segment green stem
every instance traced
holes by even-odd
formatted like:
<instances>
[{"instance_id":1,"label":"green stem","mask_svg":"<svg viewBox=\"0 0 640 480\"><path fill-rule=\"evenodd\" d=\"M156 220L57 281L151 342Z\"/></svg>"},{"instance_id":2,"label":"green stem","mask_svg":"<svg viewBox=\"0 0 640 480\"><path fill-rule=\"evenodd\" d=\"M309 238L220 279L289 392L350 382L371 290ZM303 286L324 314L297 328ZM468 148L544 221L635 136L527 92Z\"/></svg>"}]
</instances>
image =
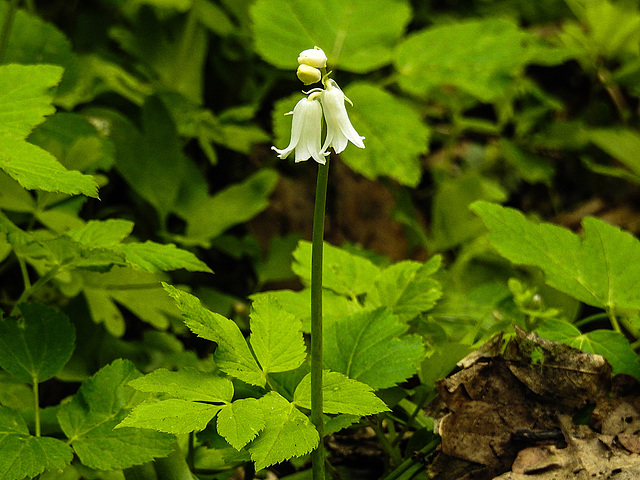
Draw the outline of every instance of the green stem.
<instances>
[{"instance_id":1,"label":"green stem","mask_svg":"<svg viewBox=\"0 0 640 480\"><path fill-rule=\"evenodd\" d=\"M20 0L11 0L4 22L0 31L0 63L3 63L6 52L8 46L9 38L11 33L13 22L18 6Z\"/></svg>"},{"instance_id":2,"label":"green stem","mask_svg":"<svg viewBox=\"0 0 640 480\"><path fill-rule=\"evenodd\" d=\"M380 424L378 424L376 420L373 420L368 423L370 423L370 427L374 430L383 450L386 452L394 466L399 466L402 462L402 456L397 446L393 446L387 437Z\"/></svg>"},{"instance_id":3,"label":"green stem","mask_svg":"<svg viewBox=\"0 0 640 480\"><path fill-rule=\"evenodd\" d=\"M37 280L30 288L26 288L21 295L15 304L13 309L10 316L17 316L18 312L18 308L20 304L24 302L39 288L54 278L60 271L63 267L63 265L60 265L53 268L48 272Z\"/></svg>"},{"instance_id":4,"label":"green stem","mask_svg":"<svg viewBox=\"0 0 640 480\"><path fill-rule=\"evenodd\" d=\"M318 170L314 211L312 241L311 278L311 420L318 432L320 440L318 447L311 453L313 480L325 480L323 410L322 375L323 362L322 358L323 338L322 313L322 282L324 225L328 179L329 157L324 165L319 165Z\"/></svg>"},{"instance_id":5,"label":"green stem","mask_svg":"<svg viewBox=\"0 0 640 480\"><path fill-rule=\"evenodd\" d=\"M41 425L39 403L39 385L37 379L33 378L33 389L34 411L35 434L36 438L41 436Z\"/></svg>"},{"instance_id":6,"label":"green stem","mask_svg":"<svg viewBox=\"0 0 640 480\"><path fill-rule=\"evenodd\" d=\"M579 328L591 322L605 318L609 318L609 314L605 312L601 312L584 318L574 323L575 327Z\"/></svg>"},{"instance_id":7,"label":"green stem","mask_svg":"<svg viewBox=\"0 0 640 480\"><path fill-rule=\"evenodd\" d=\"M616 316L614 307L612 305L608 311L609 318L612 326L613 330L619 333L622 333L622 331L619 323Z\"/></svg>"}]
</instances>

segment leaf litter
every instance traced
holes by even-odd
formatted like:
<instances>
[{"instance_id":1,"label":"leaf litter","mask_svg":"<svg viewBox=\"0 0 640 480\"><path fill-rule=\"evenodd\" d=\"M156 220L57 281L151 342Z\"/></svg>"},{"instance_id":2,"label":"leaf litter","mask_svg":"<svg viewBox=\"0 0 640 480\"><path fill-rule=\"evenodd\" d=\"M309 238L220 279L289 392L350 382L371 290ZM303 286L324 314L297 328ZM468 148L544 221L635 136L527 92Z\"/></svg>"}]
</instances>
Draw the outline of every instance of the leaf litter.
<instances>
[{"instance_id":1,"label":"leaf litter","mask_svg":"<svg viewBox=\"0 0 640 480\"><path fill-rule=\"evenodd\" d=\"M611 377L612 368L602 356L583 352L563 344L550 341L516 327L516 335L506 342L502 334L495 336L479 350L464 358L459 364L461 370L437 383L438 397L430 406L431 414L438 417L436 430L442 439L439 449L426 467L432 480L628 480L640 478L640 383L624 373Z\"/></svg>"}]
</instances>

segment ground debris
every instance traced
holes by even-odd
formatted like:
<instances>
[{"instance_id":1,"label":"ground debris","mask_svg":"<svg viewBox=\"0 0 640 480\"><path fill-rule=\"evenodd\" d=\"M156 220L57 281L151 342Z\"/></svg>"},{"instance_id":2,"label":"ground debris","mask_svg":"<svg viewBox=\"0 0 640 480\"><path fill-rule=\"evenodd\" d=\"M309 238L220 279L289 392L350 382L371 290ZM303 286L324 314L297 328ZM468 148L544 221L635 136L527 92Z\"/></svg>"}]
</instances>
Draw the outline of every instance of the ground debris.
<instances>
[{"instance_id":1,"label":"ground debris","mask_svg":"<svg viewBox=\"0 0 640 480\"><path fill-rule=\"evenodd\" d=\"M516 327L516 335L503 347L503 336L496 336L481 349L460 362L461 371L438 382L439 397L448 412L438 421L437 430L442 438L440 449L427 471L434 480L572 480L576 479L623 480L640 478L640 388L635 380L620 374L611 382L611 367L602 356L584 353L563 344L548 341ZM574 425L573 419L586 414L592 409L590 425Z\"/></svg>"}]
</instances>

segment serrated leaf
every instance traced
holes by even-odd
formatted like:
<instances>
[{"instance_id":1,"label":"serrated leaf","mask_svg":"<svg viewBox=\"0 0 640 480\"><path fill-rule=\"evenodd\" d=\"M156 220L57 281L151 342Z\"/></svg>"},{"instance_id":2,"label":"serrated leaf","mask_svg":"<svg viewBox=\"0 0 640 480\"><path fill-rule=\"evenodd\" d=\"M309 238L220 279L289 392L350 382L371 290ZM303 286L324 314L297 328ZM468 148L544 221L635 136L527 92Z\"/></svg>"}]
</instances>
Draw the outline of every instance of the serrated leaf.
<instances>
[{"instance_id":1,"label":"serrated leaf","mask_svg":"<svg viewBox=\"0 0 640 480\"><path fill-rule=\"evenodd\" d=\"M82 272L83 290L93 321L98 324L103 323L109 332L115 336L122 336L125 331L125 320L118 305L122 306L136 315L140 319L161 330L168 328L170 324L169 316L179 316L179 311L175 304L162 288L160 282L168 278L164 275L135 271L128 268L114 267L107 273Z\"/></svg>"},{"instance_id":2,"label":"serrated leaf","mask_svg":"<svg viewBox=\"0 0 640 480\"><path fill-rule=\"evenodd\" d=\"M23 317L22 321L10 317L0 321L0 366L17 378L27 383L40 383L53 377L61 370L68 361L73 353L75 340L75 330L66 315L40 304L31 303L20 305L19 309Z\"/></svg>"},{"instance_id":3,"label":"serrated leaf","mask_svg":"<svg viewBox=\"0 0 640 480\"><path fill-rule=\"evenodd\" d=\"M114 250L123 254L128 264L133 268L148 272L157 272L184 269L192 271L213 273L211 269L191 252L177 248L174 244L161 244L150 241L142 243L128 243L117 245Z\"/></svg>"},{"instance_id":4,"label":"serrated leaf","mask_svg":"<svg viewBox=\"0 0 640 480\"><path fill-rule=\"evenodd\" d=\"M235 449L239 450L256 437L260 431L262 431L265 425L265 417L261 408L258 400L253 398L235 400L232 404L224 406L219 412L217 416L217 431Z\"/></svg>"},{"instance_id":5,"label":"serrated leaf","mask_svg":"<svg viewBox=\"0 0 640 480\"><path fill-rule=\"evenodd\" d=\"M373 393L373 389L368 385L348 377L338 372L323 370L323 412L330 414L350 414L362 416L375 414L389 410L385 403ZM295 390L293 403L305 409L311 409L311 374L304 377Z\"/></svg>"},{"instance_id":6,"label":"serrated leaf","mask_svg":"<svg viewBox=\"0 0 640 480\"><path fill-rule=\"evenodd\" d=\"M103 368L83 383L78 391L70 401L60 406L57 415L61 427L81 462L88 467L105 470L121 469L140 464L168 455L173 449L175 441L174 437L158 432L129 428L113 429L129 412L136 402L134 389L125 386L129 381L141 375L130 361L118 359Z\"/></svg>"},{"instance_id":7,"label":"serrated leaf","mask_svg":"<svg viewBox=\"0 0 640 480\"><path fill-rule=\"evenodd\" d=\"M325 327L324 348L324 365L331 370L342 373L375 389L387 388L401 382L416 373L418 364L422 360L424 352L421 338L416 335L403 335L408 328L386 309L382 309L363 311L335 321Z\"/></svg>"},{"instance_id":8,"label":"serrated leaf","mask_svg":"<svg viewBox=\"0 0 640 480\"><path fill-rule=\"evenodd\" d=\"M168 399L159 401L148 401L137 406L131 412L118 426L117 431L124 427L133 427L145 429L150 429L173 434L184 434L196 431L202 431L223 406L178 399Z\"/></svg>"},{"instance_id":9,"label":"serrated leaf","mask_svg":"<svg viewBox=\"0 0 640 480\"><path fill-rule=\"evenodd\" d=\"M410 35L395 50L394 64L399 73L399 84L402 89L410 93L423 96L435 87L453 86L488 103L505 93L515 75L528 63L554 64L563 62L569 52L544 46L536 37L520 29L515 22L504 19L489 18L480 20L469 20L436 25Z\"/></svg>"},{"instance_id":10,"label":"serrated leaf","mask_svg":"<svg viewBox=\"0 0 640 480\"><path fill-rule=\"evenodd\" d=\"M347 148L340 156L352 169L370 179L386 176L395 180L404 185L415 187L420 182L422 171L420 156L428 151L430 132L420 116L412 107L395 96L372 84L361 82L349 84L344 93L353 103L353 107L348 107L348 113L355 128L359 134L365 137L365 149Z\"/></svg>"},{"instance_id":11,"label":"serrated leaf","mask_svg":"<svg viewBox=\"0 0 640 480\"><path fill-rule=\"evenodd\" d=\"M550 319L542 322L536 331L540 336L550 340L565 343L570 346L581 350L587 353L595 353L603 356L613 368L613 375L624 373L635 377L640 380L640 362L637 355L623 334L609 330L595 330L583 334L578 328L566 322Z\"/></svg>"},{"instance_id":12,"label":"serrated leaf","mask_svg":"<svg viewBox=\"0 0 640 480\"><path fill-rule=\"evenodd\" d=\"M140 391L152 393L165 393L180 399L192 401L223 403L228 403L232 400L234 391L232 382L227 378L218 376L187 367L177 371L171 371L164 369L158 369L144 376L132 380L128 385Z\"/></svg>"},{"instance_id":13,"label":"serrated leaf","mask_svg":"<svg viewBox=\"0 0 640 480\"><path fill-rule=\"evenodd\" d=\"M265 423L264 430L246 447L255 464L256 472L266 467L293 457L297 457L308 453L317 446L319 439L318 433L307 417L303 414L291 403L275 392L270 392L258 400L261 409L264 415Z\"/></svg>"},{"instance_id":14,"label":"serrated leaf","mask_svg":"<svg viewBox=\"0 0 640 480\"><path fill-rule=\"evenodd\" d=\"M37 189L50 192L65 193L71 195L81 194L98 199L97 184L92 176L86 175L74 170L67 170L48 152L36 146L25 141L18 136L2 132L0 136L0 168L17 181L25 189Z\"/></svg>"},{"instance_id":15,"label":"serrated leaf","mask_svg":"<svg viewBox=\"0 0 640 480\"><path fill-rule=\"evenodd\" d=\"M373 281L381 270L369 260L331 245L325 242L323 260L323 287L353 299L369 290ZM293 254L295 260L292 269L306 284L310 284L311 272L311 243L307 241L301 241Z\"/></svg>"},{"instance_id":16,"label":"serrated leaf","mask_svg":"<svg viewBox=\"0 0 640 480\"><path fill-rule=\"evenodd\" d=\"M183 315L185 323L190 330L197 335L218 344L215 356L217 366L227 374L253 385L264 386L266 382L266 378L250 351L242 333L236 323L218 314L205 309L197 298L170 285L163 283L165 289L171 297L175 299Z\"/></svg>"},{"instance_id":17,"label":"serrated leaf","mask_svg":"<svg viewBox=\"0 0 640 480\"><path fill-rule=\"evenodd\" d=\"M431 309L443 293L439 283L431 277L439 268L442 258L438 255L423 264L412 261L405 261L397 263L381 271L375 281L374 288L367 294L366 307L388 307L401 321L408 321L420 314Z\"/></svg>"},{"instance_id":18,"label":"serrated leaf","mask_svg":"<svg viewBox=\"0 0 640 480\"><path fill-rule=\"evenodd\" d=\"M281 68L293 70L297 67L296 60L300 52L316 45L323 48L328 57L328 68L364 73L388 64L391 59L391 51L395 43L401 36L410 18L411 10L407 1L401 0L351 0L347 2L340 0L259 0L251 9L257 51L269 62ZM367 19L366 23L360 20Z\"/></svg>"},{"instance_id":19,"label":"serrated leaf","mask_svg":"<svg viewBox=\"0 0 640 480\"><path fill-rule=\"evenodd\" d=\"M488 239L500 254L514 263L539 267L545 274L546 282L551 286L587 304L604 309L621 308L640 309L640 292L637 288L637 280L640 276L640 243L635 237L599 219L587 218L583 219L584 238L564 228L547 223L537 224L525 218L523 214L516 210L485 202L476 202L470 208L482 218L489 231Z\"/></svg>"},{"instance_id":20,"label":"serrated leaf","mask_svg":"<svg viewBox=\"0 0 640 480\"><path fill-rule=\"evenodd\" d=\"M265 374L293 370L301 365L306 357L306 349L301 330L301 321L286 311L274 297L266 295L258 298L253 302L250 316L252 333L250 338L251 346L262 369Z\"/></svg>"},{"instance_id":21,"label":"serrated leaf","mask_svg":"<svg viewBox=\"0 0 640 480\"><path fill-rule=\"evenodd\" d=\"M113 247L129 236L132 231L134 226L133 222L121 219L109 219L104 221L92 220L82 226L66 233L68 236L75 241L85 246L93 248L104 248Z\"/></svg>"},{"instance_id":22,"label":"serrated leaf","mask_svg":"<svg viewBox=\"0 0 640 480\"><path fill-rule=\"evenodd\" d=\"M0 406L0 480L21 480L26 477L32 478L47 470L63 469L73 458L73 453L70 447L60 440L48 437L39 437L31 436L26 424L20 415L7 407Z\"/></svg>"}]
</instances>

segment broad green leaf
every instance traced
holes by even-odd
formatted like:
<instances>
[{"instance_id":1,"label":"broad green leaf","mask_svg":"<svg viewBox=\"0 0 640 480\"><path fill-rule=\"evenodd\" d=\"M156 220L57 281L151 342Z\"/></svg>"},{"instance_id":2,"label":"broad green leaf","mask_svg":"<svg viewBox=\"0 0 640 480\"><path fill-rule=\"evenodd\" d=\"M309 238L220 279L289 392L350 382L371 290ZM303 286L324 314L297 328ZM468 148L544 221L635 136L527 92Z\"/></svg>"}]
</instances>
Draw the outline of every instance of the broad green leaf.
<instances>
[{"instance_id":1,"label":"broad green leaf","mask_svg":"<svg viewBox=\"0 0 640 480\"><path fill-rule=\"evenodd\" d=\"M161 287L161 281L167 280L166 275L135 271L128 268L114 267L107 273L82 272L83 290L93 321L98 324L103 323L108 331L115 336L122 336L125 331L125 319L119 307L121 305L145 322L161 330L169 328L171 316L179 316L179 311L175 304Z\"/></svg>"},{"instance_id":2,"label":"broad green leaf","mask_svg":"<svg viewBox=\"0 0 640 480\"><path fill-rule=\"evenodd\" d=\"M275 66L293 71L297 68L296 58L301 51L317 46L321 47L327 55L329 68L365 73L390 63L393 45L402 35L412 13L407 1L400 0L260 0L252 6L251 13L253 19L256 48L260 55Z\"/></svg>"},{"instance_id":3,"label":"broad green leaf","mask_svg":"<svg viewBox=\"0 0 640 480\"><path fill-rule=\"evenodd\" d=\"M22 212L34 212L36 209L36 204L35 200L31 194L23 188L21 187L19 183L4 172L0 171L0 208L4 210Z\"/></svg>"},{"instance_id":4,"label":"broad green leaf","mask_svg":"<svg viewBox=\"0 0 640 480\"><path fill-rule=\"evenodd\" d=\"M446 250L468 241L480 235L484 230L482 222L468 210L471 203L478 200L485 200L495 202L501 202L507 200L507 194L502 185L477 173L472 171L455 178L444 181L439 187L434 199L432 209L432 224L431 249L437 251Z\"/></svg>"},{"instance_id":5,"label":"broad green leaf","mask_svg":"<svg viewBox=\"0 0 640 480\"><path fill-rule=\"evenodd\" d=\"M373 84L361 82L350 84L345 90L345 94L353 103L353 107L347 106L350 118L357 132L364 137L365 148L348 147L341 156L352 169L370 179L387 176L404 185L415 187L420 181L422 173L420 157L428 151L430 131L416 110L407 103Z\"/></svg>"},{"instance_id":6,"label":"broad green leaf","mask_svg":"<svg viewBox=\"0 0 640 480\"><path fill-rule=\"evenodd\" d=\"M185 323L190 330L197 335L218 344L215 356L217 366L224 372L249 384L263 386L267 383L263 373L252 354L239 328L236 323L218 314L205 309L197 298L170 285L163 283L164 288L176 302L183 315Z\"/></svg>"},{"instance_id":7,"label":"broad green leaf","mask_svg":"<svg viewBox=\"0 0 640 480\"><path fill-rule=\"evenodd\" d=\"M211 196L207 194L208 185L196 183L197 189L187 184L174 210L176 214L183 218L187 223L186 235L179 239L185 243L196 244L205 246L209 245L210 240L218 236L233 225L247 221L266 208L269 204L269 197L276 185L279 176L276 171L263 168L240 183L232 185Z\"/></svg>"},{"instance_id":8,"label":"broad green leaf","mask_svg":"<svg viewBox=\"0 0 640 480\"><path fill-rule=\"evenodd\" d=\"M52 65L31 65L31 66L11 64L0 66L0 128L4 135L22 139L26 138L33 128L45 120L45 116L54 113L55 109L51 104L52 96L51 89L59 83L63 72L62 68Z\"/></svg>"},{"instance_id":9,"label":"broad green leaf","mask_svg":"<svg viewBox=\"0 0 640 480\"><path fill-rule=\"evenodd\" d=\"M26 477L31 478L36 476L47 470L55 470L62 469L73 460L73 453L70 447L60 440L48 437L39 437L31 436L26 424L20 415L7 407L0 406L0 480L21 480Z\"/></svg>"},{"instance_id":10,"label":"broad green leaf","mask_svg":"<svg viewBox=\"0 0 640 480\"><path fill-rule=\"evenodd\" d=\"M53 377L63 368L70 358L74 350L75 330L66 315L43 305L34 303L20 304L19 308L23 319L6 318L0 321L0 366L17 378L27 383L40 383Z\"/></svg>"},{"instance_id":11,"label":"broad green leaf","mask_svg":"<svg viewBox=\"0 0 640 480\"><path fill-rule=\"evenodd\" d=\"M36 146L25 141L18 136L3 132L0 136L0 168L27 189L35 189L72 195L82 194L91 197L98 198L97 189L97 184L92 177L73 170L67 170L48 152ZM0 115L2 106L0 104Z\"/></svg>"},{"instance_id":12,"label":"broad green leaf","mask_svg":"<svg viewBox=\"0 0 640 480\"><path fill-rule=\"evenodd\" d=\"M434 388L436 380L443 378L450 374L456 367L457 363L463 358L474 350L471 345L454 341L443 341L435 344L427 353L420 366L419 376L421 383L429 388Z\"/></svg>"},{"instance_id":13,"label":"broad green leaf","mask_svg":"<svg viewBox=\"0 0 640 480\"><path fill-rule=\"evenodd\" d=\"M385 308L360 312L337 320L325 326L324 349L324 365L331 370L342 373L353 379L364 383L375 389L387 388L403 381L416 373L419 362L423 359L424 352L421 338L416 335L403 335L408 328Z\"/></svg>"},{"instance_id":14,"label":"broad green leaf","mask_svg":"<svg viewBox=\"0 0 640 480\"><path fill-rule=\"evenodd\" d=\"M552 319L543 321L535 331L541 336L550 340L565 343L572 347L579 349L587 353L595 353L603 356L613 368L613 375L624 373L635 377L640 380L640 362L638 356L623 334L610 330L595 330L583 334L574 326L568 323Z\"/></svg>"},{"instance_id":15,"label":"broad green leaf","mask_svg":"<svg viewBox=\"0 0 640 480\"><path fill-rule=\"evenodd\" d=\"M140 391L152 393L165 393L180 399L198 402L231 403L234 391L232 382L226 378L187 367L178 371L171 371L164 369L158 369L144 376L132 380L128 385Z\"/></svg>"},{"instance_id":16,"label":"broad green leaf","mask_svg":"<svg viewBox=\"0 0 640 480\"><path fill-rule=\"evenodd\" d=\"M306 349L301 330L301 321L286 311L274 297L266 295L256 299L252 302L251 323L251 329L252 333L250 338L251 346L262 369L265 374L293 370L301 365L306 357Z\"/></svg>"},{"instance_id":17,"label":"broad green leaf","mask_svg":"<svg viewBox=\"0 0 640 480\"><path fill-rule=\"evenodd\" d=\"M123 254L127 262L132 268L152 273L180 269L185 269L189 271L193 271L213 273L209 267L192 253L188 251L177 248L174 244L161 244L151 241L147 241L143 243L125 243L114 247L114 251L118 252Z\"/></svg>"},{"instance_id":18,"label":"broad green leaf","mask_svg":"<svg viewBox=\"0 0 640 480\"><path fill-rule=\"evenodd\" d=\"M627 130L600 129L589 131L587 135L590 141L627 167L632 172L636 175L640 175L640 159L637 154L640 149L640 135L636 132L632 130Z\"/></svg>"},{"instance_id":19,"label":"broad green leaf","mask_svg":"<svg viewBox=\"0 0 640 480\"><path fill-rule=\"evenodd\" d=\"M330 414L350 414L362 416L375 414L389 410L383 401L375 395L369 385L347 377L340 373L323 370L323 412ZM298 406L307 409L311 409L311 377L309 373L304 377L295 390L293 402Z\"/></svg>"},{"instance_id":20,"label":"broad green leaf","mask_svg":"<svg viewBox=\"0 0 640 480\"><path fill-rule=\"evenodd\" d=\"M324 242L323 265L323 287L330 289L337 293L354 299L358 296L368 291L379 272L379 268L367 259ZM306 284L310 284L311 272L311 243L307 241L301 241L293 254L295 260L292 269Z\"/></svg>"},{"instance_id":21,"label":"broad green leaf","mask_svg":"<svg viewBox=\"0 0 640 480\"><path fill-rule=\"evenodd\" d=\"M259 436L247 446L251 458L255 463L256 472L266 467L293 457L297 457L308 453L317 446L319 439L318 433L307 417L292 404L277 393L272 391L262 397L258 401L264 416L265 425Z\"/></svg>"},{"instance_id":22,"label":"broad green leaf","mask_svg":"<svg viewBox=\"0 0 640 480\"><path fill-rule=\"evenodd\" d=\"M302 331L306 333L310 333L310 321L311 313L310 304L311 300L310 289L308 288L299 291L287 290L271 290L267 292L261 292L251 295L250 298L254 300L264 296L270 296L274 298L279 302L283 309L302 321ZM324 314L322 316L326 319L332 316L343 316L360 311L364 308L357 302L335 293L331 290L323 289L322 293Z\"/></svg>"},{"instance_id":23,"label":"broad green leaf","mask_svg":"<svg viewBox=\"0 0 640 480\"><path fill-rule=\"evenodd\" d=\"M232 404L224 406L219 412L217 416L217 430L233 448L239 450L256 437L260 431L262 431L265 425L265 416L258 400L253 398L235 400Z\"/></svg>"},{"instance_id":24,"label":"broad green leaf","mask_svg":"<svg viewBox=\"0 0 640 480\"><path fill-rule=\"evenodd\" d=\"M165 400L145 402L134 408L131 412L118 426L118 431L124 427L132 427L155 430L173 434L184 434L196 431L202 431L222 407L222 406L179 399L169 399Z\"/></svg>"},{"instance_id":25,"label":"broad green leaf","mask_svg":"<svg viewBox=\"0 0 640 480\"><path fill-rule=\"evenodd\" d=\"M95 248L104 248L113 247L129 236L133 229L134 223L130 221L121 219L108 219L103 221L97 220L91 220L82 226L67 233L68 236L75 241L85 246Z\"/></svg>"},{"instance_id":26,"label":"broad green leaf","mask_svg":"<svg viewBox=\"0 0 640 480\"><path fill-rule=\"evenodd\" d=\"M468 20L432 26L408 36L396 49L394 63L399 73L399 84L402 89L412 94L424 96L436 87L453 86L487 103L498 98L505 93L511 84L512 78L519 73L526 64L534 61L546 64L560 63L566 58L566 52L542 46L536 37L522 30L512 21L496 18L489 18L480 20Z\"/></svg>"},{"instance_id":27,"label":"broad green leaf","mask_svg":"<svg viewBox=\"0 0 640 480\"><path fill-rule=\"evenodd\" d=\"M367 293L366 307L388 307L401 321L408 321L420 314L431 309L442 294L442 290L438 282L431 277L440 267L441 257L437 255L424 264L412 261L405 261L397 263L381 271L375 281L374 288Z\"/></svg>"},{"instance_id":28,"label":"broad green leaf","mask_svg":"<svg viewBox=\"0 0 640 480\"><path fill-rule=\"evenodd\" d=\"M69 442L82 463L88 467L104 470L120 469L148 462L158 457L166 456L172 451L175 441L174 437L159 432L130 428L114 429L137 402L135 391L125 384L141 375L130 361L118 359L103 368L83 383L78 391L69 402L62 404L57 413L59 423Z\"/></svg>"},{"instance_id":29,"label":"broad green leaf","mask_svg":"<svg viewBox=\"0 0 640 480\"><path fill-rule=\"evenodd\" d=\"M626 308L640 310L640 292L637 288L637 280L640 276L640 243L635 237L599 219L587 218L583 219L584 238L564 228L547 223L537 224L525 218L523 214L516 210L485 202L476 202L470 208L482 218L489 231L489 240L499 253L514 263L539 267L544 273L549 285L587 304L604 309Z\"/></svg>"}]
</instances>

